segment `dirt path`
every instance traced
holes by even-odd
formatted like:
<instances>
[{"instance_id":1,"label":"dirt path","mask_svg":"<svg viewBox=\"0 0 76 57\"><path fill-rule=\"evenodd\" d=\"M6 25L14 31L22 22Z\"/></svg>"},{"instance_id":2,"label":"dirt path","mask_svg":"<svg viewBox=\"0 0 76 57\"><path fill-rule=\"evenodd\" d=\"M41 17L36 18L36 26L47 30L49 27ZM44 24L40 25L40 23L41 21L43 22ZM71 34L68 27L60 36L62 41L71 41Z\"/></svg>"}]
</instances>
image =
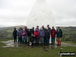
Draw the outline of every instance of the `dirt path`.
<instances>
[{"instance_id":1,"label":"dirt path","mask_svg":"<svg viewBox=\"0 0 76 57\"><path fill-rule=\"evenodd\" d=\"M5 44L5 46L1 46L5 48L8 47L18 47L18 43L14 43L14 40L10 40L8 41L0 41L0 42Z\"/></svg>"},{"instance_id":2,"label":"dirt path","mask_svg":"<svg viewBox=\"0 0 76 57\"><path fill-rule=\"evenodd\" d=\"M62 42L62 46L66 47L67 46L76 47L76 45L67 43Z\"/></svg>"}]
</instances>

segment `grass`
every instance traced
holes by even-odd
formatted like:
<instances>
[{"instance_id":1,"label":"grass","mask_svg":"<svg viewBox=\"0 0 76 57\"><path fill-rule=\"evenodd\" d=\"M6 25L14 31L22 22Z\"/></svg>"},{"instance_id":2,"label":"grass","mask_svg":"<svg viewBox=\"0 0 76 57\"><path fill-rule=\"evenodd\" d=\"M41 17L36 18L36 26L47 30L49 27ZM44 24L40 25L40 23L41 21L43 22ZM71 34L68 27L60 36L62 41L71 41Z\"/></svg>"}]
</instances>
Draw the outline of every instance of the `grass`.
<instances>
[{"instance_id":1,"label":"grass","mask_svg":"<svg viewBox=\"0 0 76 57\"><path fill-rule=\"evenodd\" d=\"M5 45L5 44L0 42L0 47Z\"/></svg>"},{"instance_id":2,"label":"grass","mask_svg":"<svg viewBox=\"0 0 76 57\"><path fill-rule=\"evenodd\" d=\"M4 41L13 40L13 38L8 38L10 39L5 38L7 39L4 38L2 39L0 39L0 41Z\"/></svg>"},{"instance_id":3,"label":"grass","mask_svg":"<svg viewBox=\"0 0 76 57\"><path fill-rule=\"evenodd\" d=\"M35 47L31 47L24 45L23 45L19 47L8 48L4 48L0 47L0 57L61 57L59 56L60 50L60 48L63 48L62 52L76 52L76 47L59 47L55 49L53 49L49 48L51 49L45 48L42 46ZM0 46L3 46L5 44L1 43L0 42ZM6 39L4 41L8 41ZM2 41L4 40L0 40ZM8 38L8 40L9 40L9 39Z\"/></svg>"},{"instance_id":4,"label":"grass","mask_svg":"<svg viewBox=\"0 0 76 57\"><path fill-rule=\"evenodd\" d=\"M59 57L60 48L63 48L63 50L61 51L66 52L75 52L76 50L76 48L74 47L59 47L55 49L48 49L48 51L45 51L44 48L40 47L36 47L30 48L32 47L23 46L25 47L21 47L15 48L17 47L13 48L0 48L0 57Z\"/></svg>"}]
</instances>

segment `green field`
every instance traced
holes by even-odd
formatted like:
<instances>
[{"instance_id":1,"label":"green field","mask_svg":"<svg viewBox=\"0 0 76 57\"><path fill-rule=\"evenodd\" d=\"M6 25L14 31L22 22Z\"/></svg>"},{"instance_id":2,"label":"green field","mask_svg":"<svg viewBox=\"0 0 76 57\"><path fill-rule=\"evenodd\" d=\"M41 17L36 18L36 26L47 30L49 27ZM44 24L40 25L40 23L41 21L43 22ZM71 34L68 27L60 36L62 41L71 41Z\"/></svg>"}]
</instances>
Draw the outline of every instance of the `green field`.
<instances>
[{"instance_id":1,"label":"green field","mask_svg":"<svg viewBox=\"0 0 76 57\"><path fill-rule=\"evenodd\" d=\"M23 46L25 47L12 48L0 48L0 57L59 57L60 47L55 49L48 49L48 51L45 51L44 48L40 47L32 47L34 48ZM63 50L65 52L75 52L76 50L76 48L74 47L64 47Z\"/></svg>"},{"instance_id":2,"label":"green field","mask_svg":"<svg viewBox=\"0 0 76 57\"><path fill-rule=\"evenodd\" d=\"M37 46L31 47L26 45L22 45L19 47L15 47L5 48L1 47L2 46L6 45L0 42L0 52L0 57L61 57L59 56L60 50L60 48L63 48L62 52L76 52L76 47L59 47L52 49L53 48L49 48L46 46ZM7 41L6 39L5 41ZM3 41L3 40L2 39L2 41Z\"/></svg>"}]
</instances>

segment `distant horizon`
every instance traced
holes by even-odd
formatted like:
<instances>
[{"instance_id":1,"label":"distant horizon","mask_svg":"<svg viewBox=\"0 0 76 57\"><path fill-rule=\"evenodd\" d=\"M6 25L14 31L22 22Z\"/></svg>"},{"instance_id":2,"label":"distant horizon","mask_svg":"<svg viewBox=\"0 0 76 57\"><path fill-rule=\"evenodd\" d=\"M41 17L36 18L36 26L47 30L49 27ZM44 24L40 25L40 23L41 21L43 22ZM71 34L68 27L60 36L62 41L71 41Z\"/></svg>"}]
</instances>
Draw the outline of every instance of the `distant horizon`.
<instances>
[{"instance_id":1,"label":"distant horizon","mask_svg":"<svg viewBox=\"0 0 76 57\"><path fill-rule=\"evenodd\" d=\"M6 25L8 26L4 25L0 25L0 27L12 27L21 26L25 26L29 27L26 25L12 25L10 26ZM71 26L67 25L66 26L64 25L56 25L55 27L61 26L59 27L76 27L76 25L69 25ZM45 25L44 27L46 27ZM52 27L51 25L50 27Z\"/></svg>"}]
</instances>

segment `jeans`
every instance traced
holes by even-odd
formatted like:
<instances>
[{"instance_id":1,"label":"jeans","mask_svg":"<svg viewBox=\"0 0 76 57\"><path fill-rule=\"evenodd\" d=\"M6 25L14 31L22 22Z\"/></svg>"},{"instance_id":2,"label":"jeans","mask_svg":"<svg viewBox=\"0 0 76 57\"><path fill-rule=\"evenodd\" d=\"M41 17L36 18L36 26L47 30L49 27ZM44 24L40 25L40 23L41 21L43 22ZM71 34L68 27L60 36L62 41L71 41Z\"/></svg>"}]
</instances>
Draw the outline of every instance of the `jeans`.
<instances>
[{"instance_id":1,"label":"jeans","mask_svg":"<svg viewBox=\"0 0 76 57\"><path fill-rule=\"evenodd\" d=\"M17 42L17 36L14 36L14 43Z\"/></svg>"},{"instance_id":2,"label":"jeans","mask_svg":"<svg viewBox=\"0 0 76 57\"><path fill-rule=\"evenodd\" d=\"M49 45L50 38L44 38L44 43L45 45Z\"/></svg>"},{"instance_id":3,"label":"jeans","mask_svg":"<svg viewBox=\"0 0 76 57\"><path fill-rule=\"evenodd\" d=\"M56 44L55 43L55 38L51 38L52 45Z\"/></svg>"},{"instance_id":4,"label":"jeans","mask_svg":"<svg viewBox=\"0 0 76 57\"><path fill-rule=\"evenodd\" d=\"M37 46L39 43L39 39L35 38L37 39L35 39L36 41Z\"/></svg>"},{"instance_id":5,"label":"jeans","mask_svg":"<svg viewBox=\"0 0 76 57\"><path fill-rule=\"evenodd\" d=\"M18 37L18 43L22 43L22 37Z\"/></svg>"},{"instance_id":6,"label":"jeans","mask_svg":"<svg viewBox=\"0 0 76 57\"><path fill-rule=\"evenodd\" d=\"M27 43L27 38L26 37L22 37L22 41L23 43Z\"/></svg>"}]
</instances>

